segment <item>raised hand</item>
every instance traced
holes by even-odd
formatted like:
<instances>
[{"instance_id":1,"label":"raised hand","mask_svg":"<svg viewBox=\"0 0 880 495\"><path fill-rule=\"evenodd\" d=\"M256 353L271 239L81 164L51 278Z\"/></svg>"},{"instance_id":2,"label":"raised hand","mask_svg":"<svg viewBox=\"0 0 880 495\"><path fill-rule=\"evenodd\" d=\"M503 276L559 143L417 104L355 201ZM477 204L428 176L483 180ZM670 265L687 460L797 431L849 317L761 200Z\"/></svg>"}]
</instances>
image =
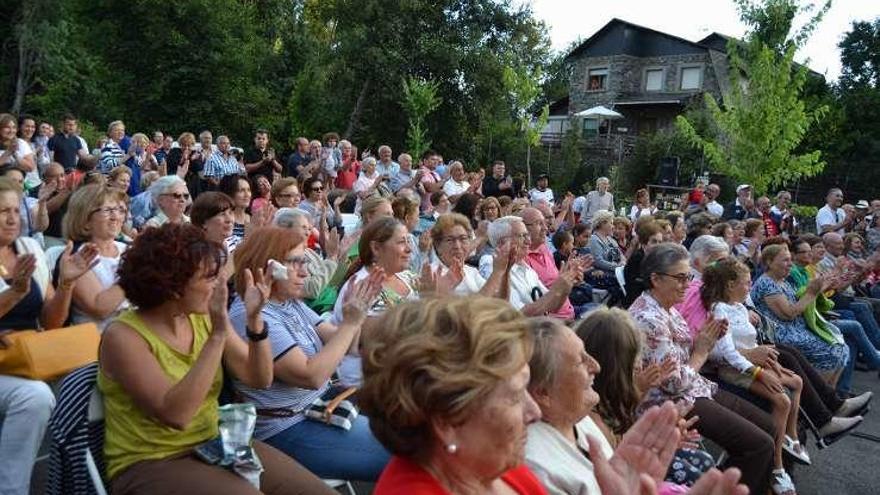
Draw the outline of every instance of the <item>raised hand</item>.
<instances>
[{"instance_id":1,"label":"raised hand","mask_svg":"<svg viewBox=\"0 0 880 495\"><path fill-rule=\"evenodd\" d=\"M610 460L604 458L597 439L589 438L590 457L594 465L594 471L602 493L617 494L656 493L657 485L662 481L679 441L679 431L677 427L678 413L675 407L670 401L659 407L653 407L646 411L624 436Z\"/></svg>"},{"instance_id":2,"label":"raised hand","mask_svg":"<svg viewBox=\"0 0 880 495\"><path fill-rule=\"evenodd\" d=\"M445 274L437 276L435 289L437 293L442 295L451 294L454 290L462 281L464 277L464 259L454 259ZM438 272L442 272L442 268L438 267Z\"/></svg>"},{"instance_id":3,"label":"raised hand","mask_svg":"<svg viewBox=\"0 0 880 495\"><path fill-rule=\"evenodd\" d=\"M352 246L359 240L359 236L355 235L348 235L344 236L340 243L338 254L338 261L341 262L345 261Z\"/></svg>"},{"instance_id":4,"label":"raised hand","mask_svg":"<svg viewBox=\"0 0 880 495\"><path fill-rule=\"evenodd\" d=\"M221 268L216 278L215 285L209 301L209 315L212 321L212 328L216 334L220 330L225 329L225 323L221 324L217 322L224 321L228 318L227 306L228 302L228 289L227 284L228 276L225 268Z\"/></svg>"},{"instance_id":5,"label":"raised hand","mask_svg":"<svg viewBox=\"0 0 880 495\"><path fill-rule=\"evenodd\" d=\"M249 269L245 269L244 274L245 288L243 301L246 309L247 316L250 318L257 316L261 311L269 297L271 292L271 284L265 275L266 272L262 269L258 269L256 275Z\"/></svg>"},{"instance_id":6,"label":"raised hand","mask_svg":"<svg viewBox=\"0 0 880 495\"><path fill-rule=\"evenodd\" d=\"M512 244L510 239L503 239L497 248L493 260L493 272L497 272L500 273L507 270L512 266L511 262L511 256Z\"/></svg>"},{"instance_id":7,"label":"raised hand","mask_svg":"<svg viewBox=\"0 0 880 495\"><path fill-rule=\"evenodd\" d=\"M323 247L326 259L332 259L337 258L339 255L340 242L338 230L334 228L325 233L324 238L324 243Z\"/></svg>"},{"instance_id":8,"label":"raised hand","mask_svg":"<svg viewBox=\"0 0 880 495\"><path fill-rule=\"evenodd\" d=\"M422 233L419 238L418 243L418 247L421 252L428 252L432 246L432 242L431 230L429 229Z\"/></svg>"},{"instance_id":9,"label":"raised hand","mask_svg":"<svg viewBox=\"0 0 880 495\"><path fill-rule=\"evenodd\" d=\"M64 251L61 256L60 261L59 286L71 284L93 268L98 262L99 251L96 245L92 243L84 243L76 253L72 253L73 247L73 243L68 241Z\"/></svg>"},{"instance_id":10,"label":"raised hand","mask_svg":"<svg viewBox=\"0 0 880 495\"><path fill-rule=\"evenodd\" d=\"M369 309L373 304L381 289L385 278L384 270L380 268L376 268L365 278L353 284L352 288L345 297L342 308L343 316L343 320L347 323L358 326L362 324L368 314Z\"/></svg>"},{"instance_id":11,"label":"raised hand","mask_svg":"<svg viewBox=\"0 0 880 495\"><path fill-rule=\"evenodd\" d=\"M694 344L695 351L702 351L706 353L710 352L715 345L718 339L726 332L729 322L725 319L716 319L711 313L709 318L704 324L697 335Z\"/></svg>"},{"instance_id":12,"label":"raised hand","mask_svg":"<svg viewBox=\"0 0 880 495\"><path fill-rule=\"evenodd\" d=\"M22 295L29 294L32 277L36 267L36 257L32 254L23 254L18 256L15 267L11 274L12 280L11 286L14 291Z\"/></svg>"}]
</instances>

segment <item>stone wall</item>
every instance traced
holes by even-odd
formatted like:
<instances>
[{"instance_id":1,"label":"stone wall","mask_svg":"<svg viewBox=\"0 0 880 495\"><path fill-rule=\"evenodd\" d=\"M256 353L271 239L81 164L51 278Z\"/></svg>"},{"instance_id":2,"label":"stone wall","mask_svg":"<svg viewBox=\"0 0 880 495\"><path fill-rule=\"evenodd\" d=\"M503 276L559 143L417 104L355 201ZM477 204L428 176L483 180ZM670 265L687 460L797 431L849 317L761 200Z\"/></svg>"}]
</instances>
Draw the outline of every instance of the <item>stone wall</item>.
<instances>
[{"instance_id":1,"label":"stone wall","mask_svg":"<svg viewBox=\"0 0 880 495\"><path fill-rule=\"evenodd\" d=\"M629 55L618 55L602 57L583 57L574 61L572 65L569 96L570 98L569 111L572 114L597 105L612 106L615 102L623 100L634 101L639 100L678 99L685 100L706 91L711 92L720 98L720 90L712 62L708 51L704 53L641 58ZM701 64L703 68L702 90L679 91L681 66ZM609 71L606 91L587 91L587 76L589 68L607 67ZM660 91L645 92L645 72L646 68L664 68L664 88Z\"/></svg>"}]
</instances>

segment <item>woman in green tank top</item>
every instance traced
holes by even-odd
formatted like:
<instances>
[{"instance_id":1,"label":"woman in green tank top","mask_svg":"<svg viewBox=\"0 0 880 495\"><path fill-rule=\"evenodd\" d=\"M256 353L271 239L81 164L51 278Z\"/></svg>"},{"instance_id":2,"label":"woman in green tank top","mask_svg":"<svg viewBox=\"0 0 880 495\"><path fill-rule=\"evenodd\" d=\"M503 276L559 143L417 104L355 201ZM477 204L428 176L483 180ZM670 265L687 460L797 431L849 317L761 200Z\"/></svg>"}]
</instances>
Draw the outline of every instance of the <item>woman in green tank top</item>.
<instances>
[{"instance_id":1,"label":"woman in green tank top","mask_svg":"<svg viewBox=\"0 0 880 495\"><path fill-rule=\"evenodd\" d=\"M98 385L105 399L105 458L112 491L115 495L148 493L215 494L238 494L261 493L247 481L228 470L199 461L192 452L195 447L218 436L218 398L222 384L221 363L241 381L259 389L271 385L273 378L271 349L266 338L269 331L259 315L270 291L262 272L246 275L245 299L249 342L245 343L233 330L227 314L227 294L224 247L206 239L202 230L190 224L169 224L146 230L124 254L119 270L119 282L135 309L125 312L105 330L100 351ZM264 493L331 493L321 481L285 455L257 441L253 444L265 467L260 486Z\"/></svg>"}]
</instances>

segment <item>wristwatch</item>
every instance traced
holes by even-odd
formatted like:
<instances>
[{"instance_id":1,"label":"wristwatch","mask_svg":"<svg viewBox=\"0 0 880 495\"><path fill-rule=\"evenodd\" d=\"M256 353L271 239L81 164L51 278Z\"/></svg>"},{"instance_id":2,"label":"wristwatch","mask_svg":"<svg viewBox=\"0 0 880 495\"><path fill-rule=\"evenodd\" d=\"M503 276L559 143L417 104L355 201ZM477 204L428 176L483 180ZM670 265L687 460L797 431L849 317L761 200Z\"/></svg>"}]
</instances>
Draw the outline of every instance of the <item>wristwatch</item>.
<instances>
[{"instance_id":1,"label":"wristwatch","mask_svg":"<svg viewBox=\"0 0 880 495\"><path fill-rule=\"evenodd\" d=\"M246 335L248 339L254 342L258 342L264 340L268 337L269 333L269 325L264 322L263 325L264 328L262 332L258 333L253 331L248 327L246 325Z\"/></svg>"}]
</instances>

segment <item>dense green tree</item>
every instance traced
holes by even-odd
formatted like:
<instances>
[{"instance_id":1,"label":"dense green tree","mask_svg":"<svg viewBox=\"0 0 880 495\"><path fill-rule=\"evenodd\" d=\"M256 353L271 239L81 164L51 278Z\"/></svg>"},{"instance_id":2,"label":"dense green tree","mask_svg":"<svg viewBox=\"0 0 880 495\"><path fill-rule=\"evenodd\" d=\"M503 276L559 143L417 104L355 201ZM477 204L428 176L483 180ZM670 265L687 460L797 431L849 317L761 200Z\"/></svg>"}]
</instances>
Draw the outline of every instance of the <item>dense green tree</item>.
<instances>
[{"instance_id":1,"label":"dense green tree","mask_svg":"<svg viewBox=\"0 0 880 495\"><path fill-rule=\"evenodd\" d=\"M826 106L807 108L802 97L802 92L807 80L808 69L793 62L796 52L805 42L830 6L829 1L801 27L793 30L792 22L798 13L811 10L811 6L800 8L796 0L737 0L742 21L750 28L743 42L730 41L727 52L731 63L731 88L723 107L707 92L705 102L712 121L710 133L700 134L686 116L679 116L676 121L677 126L690 142L701 149L715 170L752 185L762 193L771 186L818 174L824 166L819 150L799 150L808 129L828 111Z\"/></svg>"}]
</instances>

